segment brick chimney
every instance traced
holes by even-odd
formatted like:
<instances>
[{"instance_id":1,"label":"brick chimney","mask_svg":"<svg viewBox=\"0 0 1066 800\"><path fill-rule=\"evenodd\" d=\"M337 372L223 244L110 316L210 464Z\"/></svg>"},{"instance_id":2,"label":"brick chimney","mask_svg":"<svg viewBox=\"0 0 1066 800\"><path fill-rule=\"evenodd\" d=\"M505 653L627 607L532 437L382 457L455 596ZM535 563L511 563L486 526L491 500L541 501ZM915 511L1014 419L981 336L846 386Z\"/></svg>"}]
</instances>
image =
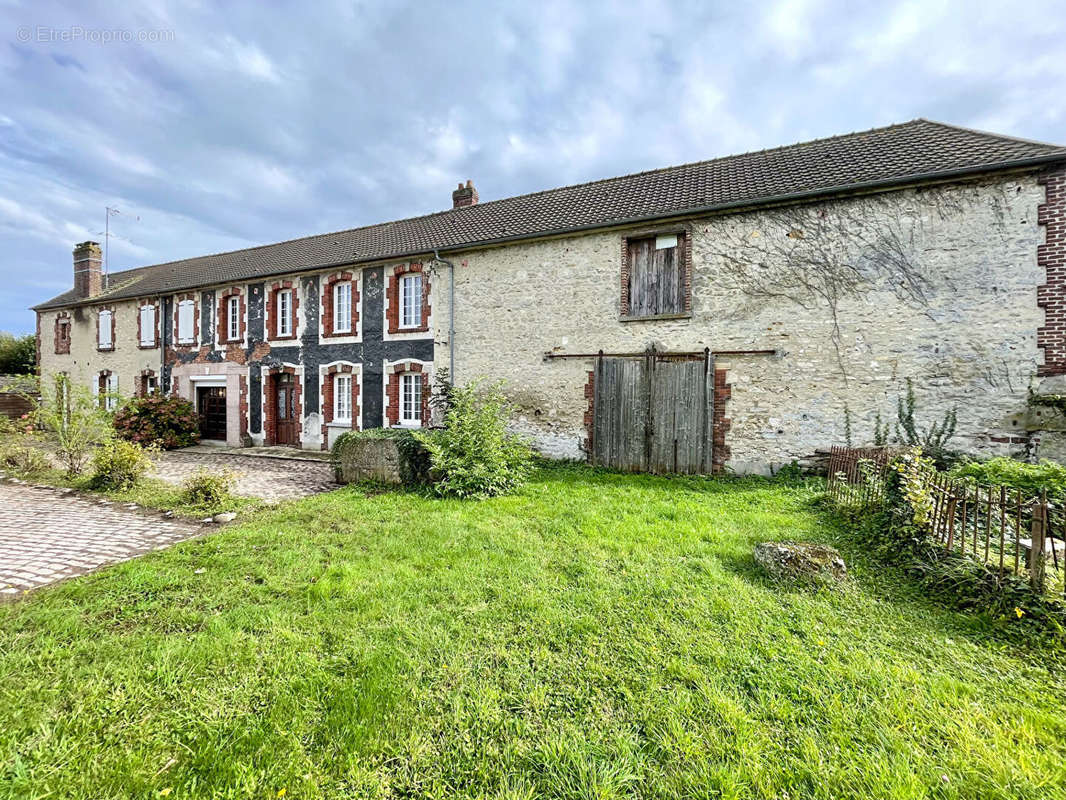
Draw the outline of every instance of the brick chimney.
<instances>
[{"instance_id":1,"label":"brick chimney","mask_svg":"<svg viewBox=\"0 0 1066 800\"><path fill-rule=\"evenodd\" d=\"M478 203L478 194L473 185L471 180L467 180L465 186L460 182L457 189L453 191L453 208L457 208L474 205Z\"/></svg>"},{"instance_id":2,"label":"brick chimney","mask_svg":"<svg viewBox=\"0 0 1066 800\"><path fill-rule=\"evenodd\" d=\"M92 241L87 241L75 245L73 252L74 286L76 297L80 299L93 297L102 291L102 251L99 243Z\"/></svg>"}]
</instances>

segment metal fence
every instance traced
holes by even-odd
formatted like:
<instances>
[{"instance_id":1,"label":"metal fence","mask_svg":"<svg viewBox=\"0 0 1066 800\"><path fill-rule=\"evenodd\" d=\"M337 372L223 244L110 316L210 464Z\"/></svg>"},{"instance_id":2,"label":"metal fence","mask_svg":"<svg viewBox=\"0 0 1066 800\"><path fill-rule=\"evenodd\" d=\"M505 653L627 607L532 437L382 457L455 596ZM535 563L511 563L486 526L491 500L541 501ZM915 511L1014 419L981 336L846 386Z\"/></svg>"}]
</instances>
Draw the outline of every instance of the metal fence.
<instances>
[{"instance_id":1,"label":"metal fence","mask_svg":"<svg viewBox=\"0 0 1066 800\"><path fill-rule=\"evenodd\" d=\"M993 566L999 576L1016 575L1029 581L1036 590L1066 595L1066 508L1047 497L1046 492L1035 495L1007 486L984 486L952 478L945 473L930 470L926 475L926 494L931 497L931 507L926 515L925 528L945 550ZM897 448L855 448L835 447L831 450L827 492L837 505L850 510L872 510L883 505L886 499L887 480Z\"/></svg>"}]
</instances>

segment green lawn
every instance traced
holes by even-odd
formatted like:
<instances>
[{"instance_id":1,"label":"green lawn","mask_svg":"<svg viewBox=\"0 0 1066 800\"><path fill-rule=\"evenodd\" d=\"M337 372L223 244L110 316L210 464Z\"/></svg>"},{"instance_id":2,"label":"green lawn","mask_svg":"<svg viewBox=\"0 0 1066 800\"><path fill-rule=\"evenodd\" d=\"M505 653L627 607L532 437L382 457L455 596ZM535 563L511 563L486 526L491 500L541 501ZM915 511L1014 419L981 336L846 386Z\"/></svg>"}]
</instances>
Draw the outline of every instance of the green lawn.
<instances>
[{"instance_id":1,"label":"green lawn","mask_svg":"<svg viewBox=\"0 0 1066 800\"><path fill-rule=\"evenodd\" d=\"M855 580L840 591L780 590L761 579L751 560L751 546L762 539L837 537L810 504L810 490L762 480L722 481L621 476L577 467L551 467L518 495L480 502L442 501L404 493L365 494L352 488L266 510L220 533L0 606L0 796L27 798L227 798L498 797L1055 798L1066 797L1066 682L1062 659L1003 639L978 619L938 608L849 550Z\"/></svg>"}]
</instances>

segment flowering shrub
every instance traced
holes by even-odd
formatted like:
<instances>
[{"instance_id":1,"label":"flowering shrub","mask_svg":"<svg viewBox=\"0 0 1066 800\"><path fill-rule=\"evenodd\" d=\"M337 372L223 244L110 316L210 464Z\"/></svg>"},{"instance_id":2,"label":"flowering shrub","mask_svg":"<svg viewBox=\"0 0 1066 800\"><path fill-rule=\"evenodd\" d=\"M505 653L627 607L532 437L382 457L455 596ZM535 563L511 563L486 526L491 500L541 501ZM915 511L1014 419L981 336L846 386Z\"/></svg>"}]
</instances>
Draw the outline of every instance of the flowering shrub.
<instances>
[{"instance_id":1,"label":"flowering shrub","mask_svg":"<svg viewBox=\"0 0 1066 800\"><path fill-rule=\"evenodd\" d=\"M153 445L166 450L194 445L200 440L198 416L189 401L175 395L152 394L144 397L132 399L115 414L114 427L120 437L140 445Z\"/></svg>"}]
</instances>

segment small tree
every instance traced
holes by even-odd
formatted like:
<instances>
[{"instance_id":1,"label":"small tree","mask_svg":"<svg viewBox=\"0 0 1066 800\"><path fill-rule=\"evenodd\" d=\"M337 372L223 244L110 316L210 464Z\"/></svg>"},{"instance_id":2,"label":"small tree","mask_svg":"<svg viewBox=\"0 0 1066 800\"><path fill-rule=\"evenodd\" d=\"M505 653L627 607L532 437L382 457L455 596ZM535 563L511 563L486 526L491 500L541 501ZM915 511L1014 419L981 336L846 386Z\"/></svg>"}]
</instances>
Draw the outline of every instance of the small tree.
<instances>
[{"instance_id":1,"label":"small tree","mask_svg":"<svg viewBox=\"0 0 1066 800\"><path fill-rule=\"evenodd\" d=\"M460 387L451 385L443 428L439 430L414 432L414 436L424 445L430 456L431 474L436 492L444 496L477 497L497 495L517 487L527 478L532 463L532 451L523 439L507 432L506 425L512 410L498 382L481 393L479 382Z\"/></svg>"},{"instance_id":2,"label":"small tree","mask_svg":"<svg viewBox=\"0 0 1066 800\"><path fill-rule=\"evenodd\" d=\"M66 468L68 476L73 477L81 471L95 447L111 440L114 436L111 415L102 408L100 398L94 395L85 387L75 384L66 375L56 375L47 388L43 386L40 397L23 392L35 404L28 416L53 446Z\"/></svg>"}]
</instances>

